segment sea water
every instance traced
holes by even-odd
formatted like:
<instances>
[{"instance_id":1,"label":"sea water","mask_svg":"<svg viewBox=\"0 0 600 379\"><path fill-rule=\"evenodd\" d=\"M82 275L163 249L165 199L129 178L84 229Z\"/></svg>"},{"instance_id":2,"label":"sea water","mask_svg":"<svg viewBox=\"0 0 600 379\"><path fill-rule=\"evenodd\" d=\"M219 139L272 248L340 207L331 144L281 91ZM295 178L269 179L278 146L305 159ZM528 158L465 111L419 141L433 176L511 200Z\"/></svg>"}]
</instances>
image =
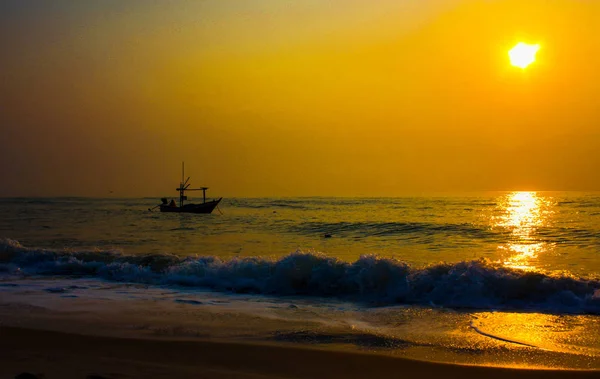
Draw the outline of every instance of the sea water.
<instances>
[{"instance_id":1,"label":"sea water","mask_svg":"<svg viewBox=\"0 0 600 379\"><path fill-rule=\"evenodd\" d=\"M23 323L25 311L33 324L60 319L71 320L77 313L90 315L87 325L102 324L96 316L108 312L122 320L120 327L174 337L232 338L359 349L440 361L534 367L600 368L600 193L509 192L384 198L226 198L211 215L161 213L153 209L157 199L13 198L0 200L0 319L5 324Z\"/></svg>"}]
</instances>

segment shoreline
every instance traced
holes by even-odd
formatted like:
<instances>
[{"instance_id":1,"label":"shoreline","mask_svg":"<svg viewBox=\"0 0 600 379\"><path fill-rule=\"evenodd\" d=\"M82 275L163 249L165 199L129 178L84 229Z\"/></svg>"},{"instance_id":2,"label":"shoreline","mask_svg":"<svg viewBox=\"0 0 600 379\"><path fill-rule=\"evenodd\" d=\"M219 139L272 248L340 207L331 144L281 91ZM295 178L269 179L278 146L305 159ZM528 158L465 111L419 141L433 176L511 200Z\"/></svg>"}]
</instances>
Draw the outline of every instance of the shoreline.
<instances>
[{"instance_id":1,"label":"shoreline","mask_svg":"<svg viewBox=\"0 0 600 379\"><path fill-rule=\"evenodd\" d=\"M52 360L63 362L62 367L73 363L64 357L79 357L100 338L107 347L88 354L87 362L74 377L83 377L88 367L96 367L92 358L113 350L123 341L137 341L131 349L117 355L127 360L145 349L160 351L173 349L182 351L181 343L187 343L190 349L211 350L206 344L221 346L227 344L266 351L275 347L274 351L294 349L304 356L308 350L320 356L333 356L341 354L352 361L366 356L386 358L369 358L365 364L371 365L387 358L395 362L416 362L465 367L513 368L531 370L593 370L600 377L600 347L594 337L600 334L597 318L584 316L556 317L547 315L493 312L464 312L407 307L355 309L347 304L233 295L212 292L186 291L83 279L79 280L38 278L0 285L0 326L14 334L19 330L25 345L16 336L14 346L21 346L24 355L13 357L16 362L29 359L31 351L40 357L54 351L52 340L60 341L58 347L66 352ZM75 344L83 348L65 347L61 336L79 336ZM224 368L246 355L242 350L234 353L223 350L222 354L233 356ZM491 335L512 337L511 343L476 332L473 326ZM180 369L176 360L163 362L167 370ZM275 374L267 371L266 377L296 377L289 373ZM294 364L296 360L271 353L263 353ZM0 344L6 349L12 345L0 334ZM139 356L136 361L154 364L154 360ZM0 378L12 378L19 373L3 372ZM31 372L33 368L13 367ZM315 358L300 364L311 365ZM38 372L44 372L46 366L39 366ZM114 374L122 367L117 365ZM237 372L237 377L247 377Z\"/></svg>"},{"instance_id":2,"label":"shoreline","mask_svg":"<svg viewBox=\"0 0 600 379\"><path fill-rule=\"evenodd\" d=\"M510 375L520 378L590 378L600 376L600 371L584 370L521 369L460 365L420 361L369 353L314 349L308 347L254 343L201 340L196 341L106 337L14 327L0 326L0 378L13 378L20 373L28 372L46 379L57 378L85 378L94 374L99 378L315 378L387 378L394 375L456 378L505 378Z\"/></svg>"}]
</instances>

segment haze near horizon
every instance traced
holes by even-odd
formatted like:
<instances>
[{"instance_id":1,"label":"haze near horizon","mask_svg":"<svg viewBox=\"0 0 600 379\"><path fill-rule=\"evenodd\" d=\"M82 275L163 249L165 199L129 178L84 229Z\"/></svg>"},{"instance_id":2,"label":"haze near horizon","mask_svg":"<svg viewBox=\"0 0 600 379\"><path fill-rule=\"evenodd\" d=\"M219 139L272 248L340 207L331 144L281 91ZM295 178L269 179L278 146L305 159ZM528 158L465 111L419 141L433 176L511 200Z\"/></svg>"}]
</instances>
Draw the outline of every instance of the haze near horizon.
<instances>
[{"instance_id":1,"label":"haze near horizon","mask_svg":"<svg viewBox=\"0 0 600 379\"><path fill-rule=\"evenodd\" d=\"M595 73L600 64L600 2L584 1L375 0L369 3L355 0L283 2L274 0L234 1L72 1L11 0L0 2L0 122L3 142L0 151L0 196L108 196L174 196L183 160L193 187L208 186L210 196L392 196L421 191L563 190L600 190L600 157L599 106L600 80ZM539 47L534 62L523 67L512 66L508 53L518 42Z\"/></svg>"}]
</instances>

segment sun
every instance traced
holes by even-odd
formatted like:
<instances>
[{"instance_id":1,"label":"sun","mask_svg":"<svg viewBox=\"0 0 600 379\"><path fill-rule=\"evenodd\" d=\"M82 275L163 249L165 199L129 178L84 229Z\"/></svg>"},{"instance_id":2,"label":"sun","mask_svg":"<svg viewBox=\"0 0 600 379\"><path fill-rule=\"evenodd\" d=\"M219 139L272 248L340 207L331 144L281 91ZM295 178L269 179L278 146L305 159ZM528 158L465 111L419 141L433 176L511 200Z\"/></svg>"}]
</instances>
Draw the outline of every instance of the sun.
<instances>
[{"instance_id":1,"label":"sun","mask_svg":"<svg viewBox=\"0 0 600 379\"><path fill-rule=\"evenodd\" d=\"M532 45L526 43L520 42L508 52L508 54L512 65L524 69L534 62L536 58L536 54L540 48L539 44Z\"/></svg>"}]
</instances>

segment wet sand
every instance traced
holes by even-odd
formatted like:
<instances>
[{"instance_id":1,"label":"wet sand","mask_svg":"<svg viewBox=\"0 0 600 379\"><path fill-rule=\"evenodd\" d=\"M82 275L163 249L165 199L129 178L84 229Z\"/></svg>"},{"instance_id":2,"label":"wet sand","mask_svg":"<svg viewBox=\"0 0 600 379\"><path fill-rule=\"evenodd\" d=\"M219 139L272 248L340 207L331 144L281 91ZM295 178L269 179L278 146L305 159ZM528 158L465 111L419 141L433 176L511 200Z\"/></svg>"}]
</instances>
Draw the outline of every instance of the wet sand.
<instances>
[{"instance_id":1,"label":"wet sand","mask_svg":"<svg viewBox=\"0 0 600 379\"><path fill-rule=\"evenodd\" d=\"M535 370L498 368L431 363L368 353L357 353L264 344L253 344L225 342L166 340L104 337L12 327L0 326L0 378L13 378L20 373L28 372L45 379L58 378L251 378L380 378L404 377L485 378L596 378L600 377L600 371Z\"/></svg>"}]
</instances>

